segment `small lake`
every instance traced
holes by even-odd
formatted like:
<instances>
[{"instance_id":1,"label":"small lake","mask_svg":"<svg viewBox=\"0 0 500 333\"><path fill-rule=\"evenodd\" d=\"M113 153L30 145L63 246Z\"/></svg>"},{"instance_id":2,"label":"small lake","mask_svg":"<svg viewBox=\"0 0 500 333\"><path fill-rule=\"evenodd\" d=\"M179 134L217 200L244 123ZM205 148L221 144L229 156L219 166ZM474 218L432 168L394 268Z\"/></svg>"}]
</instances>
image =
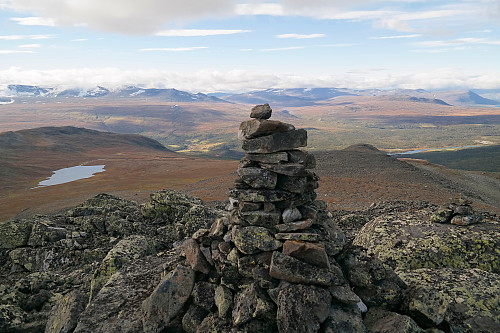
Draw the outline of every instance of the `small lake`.
<instances>
[{"instance_id":1,"label":"small lake","mask_svg":"<svg viewBox=\"0 0 500 333\"><path fill-rule=\"evenodd\" d=\"M413 150L405 152L399 153L393 153L387 155L406 155L415 154L423 152L439 151L448 150L464 149L468 148L472 148L481 147L481 145L473 145L469 146L457 146L453 147L435 148L421 149L417 150Z\"/></svg>"},{"instance_id":2,"label":"small lake","mask_svg":"<svg viewBox=\"0 0 500 333\"><path fill-rule=\"evenodd\" d=\"M47 179L40 182L35 188L43 187L61 184L92 177L97 173L104 172L105 165L85 166L78 166L65 168L54 171L52 176Z\"/></svg>"}]
</instances>

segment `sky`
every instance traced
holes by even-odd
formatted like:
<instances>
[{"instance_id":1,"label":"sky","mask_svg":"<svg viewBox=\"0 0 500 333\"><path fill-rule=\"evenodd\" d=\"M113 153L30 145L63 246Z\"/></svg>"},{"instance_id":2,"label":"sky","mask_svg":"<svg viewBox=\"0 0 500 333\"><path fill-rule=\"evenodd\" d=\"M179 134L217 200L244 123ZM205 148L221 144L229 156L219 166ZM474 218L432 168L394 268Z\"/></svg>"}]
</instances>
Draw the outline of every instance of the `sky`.
<instances>
[{"instance_id":1,"label":"sky","mask_svg":"<svg viewBox=\"0 0 500 333\"><path fill-rule=\"evenodd\" d=\"M500 0L385 0L284 0L280 1L184 0L0 0L0 85L23 84L47 87L78 87L91 88L99 85L112 89L132 85L143 87L172 88L194 92L237 92L270 88L325 87L364 89L373 88L386 89L399 88L436 90L452 88L465 89L500 89Z\"/></svg>"}]
</instances>

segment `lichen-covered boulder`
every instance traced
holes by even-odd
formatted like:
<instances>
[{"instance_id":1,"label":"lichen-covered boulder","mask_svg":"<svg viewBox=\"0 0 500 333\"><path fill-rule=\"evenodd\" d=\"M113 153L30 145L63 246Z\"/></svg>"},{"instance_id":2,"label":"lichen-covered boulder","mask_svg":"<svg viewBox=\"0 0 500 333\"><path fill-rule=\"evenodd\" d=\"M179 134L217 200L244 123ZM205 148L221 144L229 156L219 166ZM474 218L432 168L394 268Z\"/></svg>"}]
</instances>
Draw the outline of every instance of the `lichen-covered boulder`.
<instances>
[{"instance_id":1,"label":"lichen-covered boulder","mask_svg":"<svg viewBox=\"0 0 500 333\"><path fill-rule=\"evenodd\" d=\"M32 220L11 220L4 223L0 223L0 249L14 249L14 248L27 245L31 232L34 221Z\"/></svg>"},{"instance_id":2,"label":"lichen-covered boulder","mask_svg":"<svg viewBox=\"0 0 500 333\"><path fill-rule=\"evenodd\" d=\"M72 291L67 294L60 296L53 307L45 328L45 333L52 333L71 332L76 328L79 316L83 311L87 303L87 298L81 293L77 291Z\"/></svg>"},{"instance_id":3,"label":"lichen-covered boulder","mask_svg":"<svg viewBox=\"0 0 500 333\"><path fill-rule=\"evenodd\" d=\"M482 223L468 226L434 223L429 219L433 212L427 209L414 212L410 212L390 214L380 216L365 225L354 240L354 244L367 248L369 253L376 255L386 264L395 269L408 270L422 268L479 268L486 271L500 273L500 221L486 218Z\"/></svg>"},{"instance_id":4,"label":"lichen-covered boulder","mask_svg":"<svg viewBox=\"0 0 500 333\"><path fill-rule=\"evenodd\" d=\"M368 307L375 306L383 307L389 309L394 309L399 307L403 299L403 294L406 288L405 284L396 274L393 270L385 266L376 256L368 254L365 249L358 247L352 247L340 255L338 261L347 279L353 287L353 291L357 294Z\"/></svg>"},{"instance_id":5,"label":"lichen-covered boulder","mask_svg":"<svg viewBox=\"0 0 500 333\"><path fill-rule=\"evenodd\" d=\"M364 323L369 333L426 333L411 317L388 311L378 308L371 308L368 312L364 320Z\"/></svg>"},{"instance_id":6,"label":"lichen-covered boulder","mask_svg":"<svg viewBox=\"0 0 500 333\"><path fill-rule=\"evenodd\" d=\"M109 279L80 315L74 333L134 333L143 331L143 313L140 306L149 297L165 275L173 270L181 261L179 253L172 251L168 253L163 252L126 263Z\"/></svg>"},{"instance_id":7,"label":"lichen-covered boulder","mask_svg":"<svg viewBox=\"0 0 500 333\"><path fill-rule=\"evenodd\" d=\"M101 263L100 267L94 272L91 283L91 298L93 298L100 289L110 278L114 274L123 266L123 264L146 256L155 253L157 249L157 245L154 241L144 236L134 235L119 241L108 253Z\"/></svg>"},{"instance_id":8,"label":"lichen-covered boulder","mask_svg":"<svg viewBox=\"0 0 500 333\"><path fill-rule=\"evenodd\" d=\"M58 241L66 238L66 235L70 232L65 228L61 227L52 222L49 218L45 218L45 220L40 221L36 221L33 225L32 229L27 245L34 247L39 247L47 245Z\"/></svg>"},{"instance_id":9,"label":"lichen-covered boulder","mask_svg":"<svg viewBox=\"0 0 500 333\"><path fill-rule=\"evenodd\" d=\"M409 291L404 301L404 310L424 328L439 324L450 327L452 332L477 333L496 332L500 326L500 277L496 274L477 269L470 269L464 270L444 268L442 269L420 269L408 271L398 271L398 274L409 287Z\"/></svg>"},{"instance_id":10,"label":"lichen-covered boulder","mask_svg":"<svg viewBox=\"0 0 500 333\"><path fill-rule=\"evenodd\" d=\"M66 213L71 223L75 224L81 227L82 231L90 233L95 233L108 234L115 237L129 235L140 232L141 226L143 219L138 202L136 202L119 198L108 194L102 193L90 199L70 210Z\"/></svg>"},{"instance_id":11,"label":"lichen-covered boulder","mask_svg":"<svg viewBox=\"0 0 500 333\"><path fill-rule=\"evenodd\" d=\"M329 316L323 325L325 333L336 333L340 332L345 333L366 333L366 329L363 321L361 312L356 305L345 306L347 305L332 305L330 308Z\"/></svg>"},{"instance_id":12,"label":"lichen-covered boulder","mask_svg":"<svg viewBox=\"0 0 500 333\"><path fill-rule=\"evenodd\" d=\"M223 216L224 212L204 205L202 200L173 190L163 190L150 194L150 201L141 206L141 211L144 217L147 221L156 225L159 239L166 243L172 243L191 236L200 229L209 228L215 219Z\"/></svg>"},{"instance_id":13,"label":"lichen-covered boulder","mask_svg":"<svg viewBox=\"0 0 500 333\"><path fill-rule=\"evenodd\" d=\"M258 253L262 251L273 251L281 246L281 242L277 241L273 236L271 232L267 228L254 226L248 226L250 227L236 228L234 230L232 240L240 252L247 254L253 254Z\"/></svg>"},{"instance_id":14,"label":"lichen-covered boulder","mask_svg":"<svg viewBox=\"0 0 500 333\"><path fill-rule=\"evenodd\" d=\"M195 280L195 275L194 271L187 267L179 265L160 282L152 294L144 301L142 306L143 314L143 328L144 332L162 332L168 327L170 323L179 313L191 294Z\"/></svg>"},{"instance_id":15,"label":"lichen-covered boulder","mask_svg":"<svg viewBox=\"0 0 500 333\"><path fill-rule=\"evenodd\" d=\"M277 313L277 321L279 332L296 333L312 333L318 331L321 324L328 318L331 301L331 296L327 290L317 287L298 284L299 285L291 285L280 290L277 299L278 310Z\"/></svg>"}]
</instances>

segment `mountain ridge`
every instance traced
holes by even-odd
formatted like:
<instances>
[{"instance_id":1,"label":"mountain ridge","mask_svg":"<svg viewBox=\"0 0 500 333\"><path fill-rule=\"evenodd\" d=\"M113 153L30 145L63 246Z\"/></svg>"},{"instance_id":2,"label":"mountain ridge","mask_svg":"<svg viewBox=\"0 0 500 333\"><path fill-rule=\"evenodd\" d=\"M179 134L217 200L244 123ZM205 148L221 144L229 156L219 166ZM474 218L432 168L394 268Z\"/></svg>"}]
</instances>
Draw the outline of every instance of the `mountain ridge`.
<instances>
[{"instance_id":1,"label":"mountain ridge","mask_svg":"<svg viewBox=\"0 0 500 333\"><path fill-rule=\"evenodd\" d=\"M237 93L193 93L172 88L145 88L134 86L127 86L114 89L110 89L100 86L93 88L59 88L12 84L0 90L0 104L8 104L13 103L9 98L34 99L57 99L80 98L113 99L154 99L166 102L200 102L223 103L260 104L268 103L282 107L291 106L296 107L311 106L327 102L341 96L392 96L400 99L405 98L412 102L433 103L444 105L455 105L498 106L500 102L480 95L483 91L487 94L491 94L497 90L457 90L451 89L447 90L431 91L420 89L365 89L333 88L273 88Z\"/></svg>"}]
</instances>

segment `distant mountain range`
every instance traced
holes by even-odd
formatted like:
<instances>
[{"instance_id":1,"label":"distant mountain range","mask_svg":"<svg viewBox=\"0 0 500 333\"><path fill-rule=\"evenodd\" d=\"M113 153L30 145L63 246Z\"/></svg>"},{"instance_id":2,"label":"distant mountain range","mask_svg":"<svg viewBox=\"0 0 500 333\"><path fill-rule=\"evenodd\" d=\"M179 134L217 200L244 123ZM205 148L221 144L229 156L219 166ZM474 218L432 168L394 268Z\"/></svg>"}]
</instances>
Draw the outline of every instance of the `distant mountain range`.
<instances>
[{"instance_id":1,"label":"distant mountain range","mask_svg":"<svg viewBox=\"0 0 500 333\"><path fill-rule=\"evenodd\" d=\"M472 105L493 106L500 105L500 101L485 98L472 91L450 91L438 92L428 91L421 89L403 89L383 90L377 89L357 90L342 88L296 88L292 89L271 89L235 94L216 94L219 98L236 103L257 104L268 103L275 106L290 107L308 106L320 103L329 102L335 98L345 96L362 96L385 97L398 100L405 100L410 102L431 103L448 106L455 105L461 105L474 106Z\"/></svg>"},{"instance_id":2,"label":"distant mountain range","mask_svg":"<svg viewBox=\"0 0 500 333\"><path fill-rule=\"evenodd\" d=\"M5 88L0 87L0 104L10 104L18 100L40 99L85 98L130 99L152 99L165 102L184 102L227 103L258 104L268 103L274 106L283 107L293 107L308 106L332 102L339 97L350 97L364 96L381 97L400 100L405 100L409 102L432 103L443 105L482 106L500 106L499 101L479 95L483 92L487 96L500 97L500 90L430 91L419 89L402 89L384 90L376 89L358 90L343 88L309 88L269 89L233 94L220 93L206 94L200 92L195 94L175 89L149 88L143 88L132 86L114 90L110 90L104 87L98 86L92 89L61 89L24 85L9 85Z\"/></svg>"},{"instance_id":3,"label":"distant mountain range","mask_svg":"<svg viewBox=\"0 0 500 333\"><path fill-rule=\"evenodd\" d=\"M167 102L198 102L227 103L227 101L201 93L195 94L174 89L166 89L127 87L116 90L110 90L101 86L91 89L86 89L76 88L63 90L59 89L25 85L8 85L6 89L0 89L0 103L7 104L12 103L11 99L46 98L106 98L110 99L117 98L143 99L152 98Z\"/></svg>"},{"instance_id":4,"label":"distant mountain range","mask_svg":"<svg viewBox=\"0 0 500 333\"><path fill-rule=\"evenodd\" d=\"M238 103L259 104L268 103L273 105L304 106L313 105L318 102L328 100L335 97L344 96L355 96L360 94L353 91L348 91L347 89L327 88L294 88L292 89L270 89L259 91L254 91L245 93L235 94L219 95L219 97L227 101Z\"/></svg>"}]
</instances>

